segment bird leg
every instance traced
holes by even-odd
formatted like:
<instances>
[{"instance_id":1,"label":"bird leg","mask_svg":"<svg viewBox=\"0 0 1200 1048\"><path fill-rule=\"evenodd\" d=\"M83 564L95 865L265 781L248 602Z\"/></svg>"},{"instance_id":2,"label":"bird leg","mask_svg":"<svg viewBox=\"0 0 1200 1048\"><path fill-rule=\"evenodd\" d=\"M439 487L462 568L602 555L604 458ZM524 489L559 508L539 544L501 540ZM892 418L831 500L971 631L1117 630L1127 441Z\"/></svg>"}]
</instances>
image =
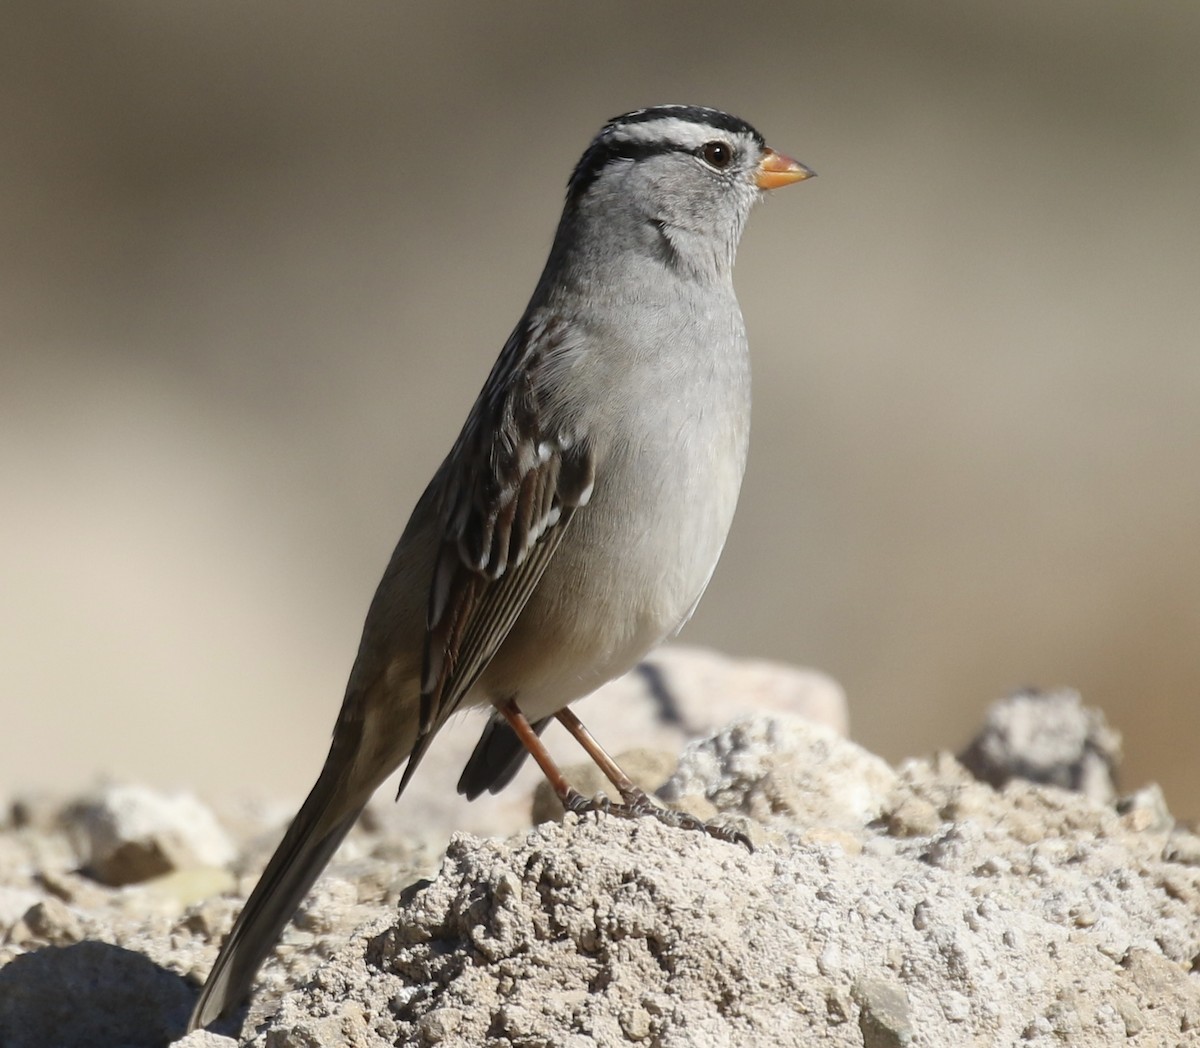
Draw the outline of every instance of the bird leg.
<instances>
[{"instance_id":1,"label":"bird leg","mask_svg":"<svg viewBox=\"0 0 1200 1048\"><path fill-rule=\"evenodd\" d=\"M498 709L543 772L565 810L580 814L590 811L601 811L618 817L631 818L650 816L671 827L703 832L719 840L753 847L745 834L706 822L687 813L659 806L641 789L628 776L596 740L575 714L566 707L555 714L565 728L579 743L620 793L623 803L617 804L603 797L588 798L570 785L540 739L514 701L510 699Z\"/></svg>"},{"instance_id":2,"label":"bird leg","mask_svg":"<svg viewBox=\"0 0 1200 1048\"><path fill-rule=\"evenodd\" d=\"M687 813L656 804L643 790L634 783L599 743L573 711L565 707L556 713L556 717L583 748L620 793L630 816L649 815L670 826L703 832L716 839L731 843L738 843L752 849L750 839L743 833L707 822Z\"/></svg>"}]
</instances>

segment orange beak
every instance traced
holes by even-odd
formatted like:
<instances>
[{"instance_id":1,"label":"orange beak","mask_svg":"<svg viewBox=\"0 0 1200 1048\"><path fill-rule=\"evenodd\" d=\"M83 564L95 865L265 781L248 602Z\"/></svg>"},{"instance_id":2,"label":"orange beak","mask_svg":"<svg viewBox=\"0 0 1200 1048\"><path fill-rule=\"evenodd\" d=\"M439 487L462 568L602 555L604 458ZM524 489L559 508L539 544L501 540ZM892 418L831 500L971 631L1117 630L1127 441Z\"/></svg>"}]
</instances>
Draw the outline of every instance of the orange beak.
<instances>
[{"instance_id":1,"label":"orange beak","mask_svg":"<svg viewBox=\"0 0 1200 1048\"><path fill-rule=\"evenodd\" d=\"M755 181L758 188L764 190L776 189L815 176L815 172L797 161L767 148L755 171Z\"/></svg>"}]
</instances>

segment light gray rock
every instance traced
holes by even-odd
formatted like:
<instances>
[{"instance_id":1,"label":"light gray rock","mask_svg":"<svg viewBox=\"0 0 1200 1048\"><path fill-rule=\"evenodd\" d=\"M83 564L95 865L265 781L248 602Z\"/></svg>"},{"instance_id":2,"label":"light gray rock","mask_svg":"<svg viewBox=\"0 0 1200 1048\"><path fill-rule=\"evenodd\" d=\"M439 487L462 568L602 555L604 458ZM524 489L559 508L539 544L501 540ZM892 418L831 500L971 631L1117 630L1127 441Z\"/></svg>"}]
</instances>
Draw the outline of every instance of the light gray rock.
<instances>
[{"instance_id":1,"label":"light gray rock","mask_svg":"<svg viewBox=\"0 0 1200 1048\"><path fill-rule=\"evenodd\" d=\"M664 794L750 828L755 851L643 820L575 816L503 839L455 835L440 866L426 839L396 837L370 817L356 828L262 970L250 1008L218 1031L262 1048L517 1045L791 1046L1026 1045L1041 1048L1176 1044L1200 1040L1200 990L1190 969L1200 952L1200 842L1174 824L1157 789L1145 787L1117 804L1016 778L995 790L946 753L891 768L837 734L795 717L744 718L687 748ZM0 935L0 1044L155 1048L181 1037L188 1010L277 830L245 823L247 847L235 865L237 894L186 901L230 882L179 875L124 889L106 888L62 868L60 815L0 828L0 901L10 925ZM220 1048L231 1040L206 1033L175 1042L188 1048Z\"/></svg>"},{"instance_id":2,"label":"light gray rock","mask_svg":"<svg viewBox=\"0 0 1200 1048\"><path fill-rule=\"evenodd\" d=\"M24 916L27 911L45 898L44 894L31 887L16 887L0 884L0 941L10 937L12 927Z\"/></svg>"},{"instance_id":3,"label":"light gray rock","mask_svg":"<svg viewBox=\"0 0 1200 1048\"><path fill-rule=\"evenodd\" d=\"M34 945L67 945L78 942L84 938L83 926L77 914L66 904L52 895L33 904L9 930L7 937L9 942L25 946Z\"/></svg>"},{"instance_id":4,"label":"light gray rock","mask_svg":"<svg viewBox=\"0 0 1200 1048\"><path fill-rule=\"evenodd\" d=\"M236 1039L227 1037L205 1030L198 1030L171 1042L170 1048L236 1048L237 1043Z\"/></svg>"},{"instance_id":5,"label":"light gray rock","mask_svg":"<svg viewBox=\"0 0 1200 1048\"><path fill-rule=\"evenodd\" d=\"M1136 1032L1150 1044L1177 1043L1181 1030L1200 1035L1200 990L1189 970L1200 948L1200 870L1163 859L1170 835L1071 792L1016 781L1000 792L977 781L950 757L908 762L897 775L857 748L801 721L774 718L737 724L684 757L686 787L736 810L768 815L773 830L754 852L645 821L573 816L507 841L455 837L440 874L397 914L369 924L270 1014L253 1044L262 1048L323 1043L335 1030L358 1045L624 1044L635 1038L656 1045L858 1045L954 1044L1109 1045ZM937 825L893 834L893 811L919 804ZM802 805L789 799L800 784L813 796Z\"/></svg>"},{"instance_id":6,"label":"light gray rock","mask_svg":"<svg viewBox=\"0 0 1200 1048\"><path fill-rule=\"evenodd\" d=\"M659 791L664 800L695 811L688 798L700 798L715 811L745 815L756 824L861 831L863 824L880 816L897 779L894 771L883 761L825 727L795 716L745 716L708 737L688 745L673 776Z\"/></svg>"},{"instance_id":7,"label":"light gray rock","mask_svg":"<svg viewBox=\"0 0 1200 1048\"><path fill-rule=\"evenodd\" d=\"M799 715L845 736L849 722L846 696L840 684L822 672L760 659L736 658L706 649L671 643L655 651L632 672L605 686L580 709L587 709L589 724L594 715L591 708L603 706L610 714L600 714L606 729L625 746L663 747L678 750L684 742L709 734L733 719L746 714ZM650 699L653 715L644 721L629 718L630 707ZM645 734L673 726L679 734L663 734L652 740Z\"/></svg>"},{"instance_id":8,"label":"light gray rock","mask_svg":"<svg viewBox=\"0 0 1200 1048\"><path fill-rule=\"evenodd\" d=\"M1026 689L993 704L988 710L983 728L959 759L980 779L998 787L1015 778L1077 790L1099 801L1111 801L1116 795L1114 772L1121 758L1121 735L1108 725L1101 711L1083 706L1079 693L1069 689L1046 691Z\"/></svg>"},{"instance_id":9,"label":"light gray rock","mask_svg":"<svg viewBox=\"0 0 1200 1048\"><path fill-rule=\"evenodd\" d=\"M98 881L115 886L134 883L179 870L203 866L223 866L233 862L235 847L210 810L189 794L168 795L133 785L109 785L68 811L67 825L76 842L82 864Z\"/></svg>"},{"instance_id":10,"label":"light gray rock","mask_svg":"<svg viewBox=\"0 0 1200 1048\"><path fill-rule=\"evenodd\" d=\"M860 1006L859 1027L863 1037L864 1048L902 1048L913 1043L913 1027L908 994L897 979L867 977L857 981L852 988L852 997Z\"/></svg>"}]
</instances>

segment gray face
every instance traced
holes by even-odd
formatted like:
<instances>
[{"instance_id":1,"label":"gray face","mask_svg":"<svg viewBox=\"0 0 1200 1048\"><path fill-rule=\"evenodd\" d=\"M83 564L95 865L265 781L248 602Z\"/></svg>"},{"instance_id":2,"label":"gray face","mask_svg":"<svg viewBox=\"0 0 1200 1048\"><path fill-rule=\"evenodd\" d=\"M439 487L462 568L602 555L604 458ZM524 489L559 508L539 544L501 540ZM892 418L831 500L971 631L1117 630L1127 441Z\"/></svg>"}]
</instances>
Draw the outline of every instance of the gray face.
<instances>
[{"instance_id":1,"label":"gray face","mask_svg":"<svg viewBox=\"0 0 1200 1048\"><path fill-rule=\"evenodd\" d=\"M767 151L761 136L747 123L717 111L690 107L658 107L620 116L605 126L586 152L572 177L566 209L582 218L603 215L608 223L623 227L622 233L651 232L684 267L696 269L720 269L730 264L748 213L760 194L755 182L755 170Z\"/></svg>"}]
</instances>

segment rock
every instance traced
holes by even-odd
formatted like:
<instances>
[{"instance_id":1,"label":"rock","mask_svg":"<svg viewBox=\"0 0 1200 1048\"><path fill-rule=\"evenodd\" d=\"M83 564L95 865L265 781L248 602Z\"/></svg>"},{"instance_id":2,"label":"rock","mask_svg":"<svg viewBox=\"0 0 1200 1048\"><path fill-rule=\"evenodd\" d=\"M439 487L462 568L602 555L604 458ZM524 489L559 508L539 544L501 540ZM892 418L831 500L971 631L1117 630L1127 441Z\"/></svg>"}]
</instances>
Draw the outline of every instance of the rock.
<instances>
[{"instance_id":1,"label":"rock","mask_svg":"<svg viewBox=\"0 0 1200 1048\"><path fill-rule=\"evenodd\" d=\"M1027 848L998 830L960 828L964 844L951 868L925 862L928 842L905 841L851 855L838 845L790 839L786 847L762 846L756 853L665 828L656 822L568 817L564 825L548 825L508 842L455 838L441 874L397 915L367 926L304 985L288 995L252 1043L259 1047L320 1043L332 1033L355 1045L435 1044L626 1043L631 1029L655 1044L905 1045L919 1028L928 1043L1036 1043L1106 1044L1140 1021L1151 1043L1167 1043L1193 1012L1198 991L1189 984L1190 952L1198 946L1195 914L1177 911L1149 885L1130 879L1123 887L1096 875L1108 859L1087 849L1088 833L1040 864L1037 877L1004 879L968 872L997 850L1011 858ZM1153 944L1153 921L1164 917L1192 930L1167 956ZM1104 921L1081 926L1063 899L1082 900Z\"/></svg>"},{"instance_id":2,"label":"rock","mask_svg":"<svg viewBox=\"0 0 1200 1048\"><path fill-rule=\"evenodd\" d=\"M32 828L43 831L54 830L61 813L61 799L43 791L36 793L27 793L14 798L9 807L7 828L16 829Z\"/></svg>"},{"instance_id":3,"label":"rock","mask_svg":"<svg viewBox=\"0 0 1200 1048\"><path fill-rule=\"evenodd\" d=\"M1121 736L1108 725L1101 711L1084 707L1078 693L1067 689L1049 692L1027 689L991 705L983 728L959 759L978 778L998 788L1016 777L1079 791L1098 801L1110 801L1116 796L1114 770L1120 760Z\"/></svg>"},{"instance_id":4,"label":"rock","mask_svg":"<svg viewBox=\"0 0 1200 1048\"><path fill-rule=\"evenodd\" d=\"M78 942L84 937L82 926L78 917L65 903L52 896L35 903L9 931L8 938L10 942L24 946L33 944L66 945Z\"/></svg>"},{"instance_id":5,"label":"rock","mask_svg":"<svg viewBox=\"0 0 1200 1048\"><path fill-rule=\"evenodd\" d=\"M858 835L864 823L877 818L884 809L897 776L886 763L828 729L799 717L741 717L720 732L687 746L674 775L659 793L666 801L683 805L689 796L701 797L718 811L741 814L761 824L784 824L825 830L848 829Z\"/></svg>"},{"instance_id":6,"label":"rock","mask_svg":"<svg viewBox=\"0 0 1200 1048\"><path fill-rule=\"evenodd\" d=\"M1151 784L1120 800L1116 804L1116 811L1122 815L1127 828L1136 832L1151 832L1164 833L1173 829L1174 821L1167 807L1165 798L1160 787L1156 784Z\"/></svg>"},{"instance_id":7,"label":"rock","mask_svg":"<svg viewBox=\"0 0 1200 1048\"><path fill-rule=\"evenodd\" d=\"M896 979L865 978L856 981L852 990L853 999L860 1005L859 1027L863 1037L864 1048L902 1048L912 1043L913 1033L910 1006L907 993Z\"/></svg>"},{"instance_id":8,"label":"rock","mask_svg":"<svg viewBox=\"0 0 1200 1048\"><path fill-rule=\"evenodd\" d=\"M1110 1044L1136 1030L1149 1043L1167 1043L1196 1021L1200 993L1189 970L1200 947L1196 870L1162 860L1163 842L1126 827L1117 812L1075 793L1016 781L1000 792L975 781L951 758L909 762L899 776L849 743L803 722L773 718L739 723L684 755L680 779L728 809L769 817L774 832L753 852L649 821L573 816L507 841L455 837L439 877L409 896L398 914L367 925L265 1017L253 1043L260 1048L321 1043L334 1033L349 1045L622 1044L635 1037L656 1044L907 1045L918 1031L930 1043ZM910 824L894 836L888 814L919 803L920 810L939 813L926 834ZM794 798L802 783L813 795L803 803Z\"/></svg>"},{"instance_id":9,"label":"rock","mask_svg":"<svg viewBox=\"0 0 1200 1048\"><path fill-rule=\"evenodd\" d=\"M0 884L0 942L10 937L13 926L34 906L41 902L44 896L32 888L14 887Z\"/></svg>"},{"instance_id":10,"label":"rock","mask_svg":"<svg viewBox=\"0 0 1200 1048\"><path fill-rule=\"evenodd\" d=\"M136 786L112 785L71 809L66 819L75 838L83 866L98 880L112 886L131 884L176 871L201 866L224 866L233 861L235 849L209 809L188 794L166 795Z\"/></svg>"},{"instance_id":11,"label":"rock","mask_svg":"<svg viewBox=\"0 0 1200 1048\"><path fill-rule=\"evenodd\" d=\"M688 747L661 794L752 830L755 851L646 820L572 816L505 839L455 835L440 865L425 831L404 838L370 817L356 827L262 969L251 1005L211 1034L182 1035L190 1007L242 900L229 894L189 901L232 885L243 899L279 829L277 813L239 821L243 846L232 867L192 866L118 891L69 872L61 807L0 828L0 1040L3 1047L92 1045L221 1048L237 1030L256 1048L517 1045L790 1045L1028 1044L1034 1047L1189 1043L1200 1035L1200 994L1192 968L1200 950L1200 838L1175 824L1157 788L1145 786L1115 804L1018 777L997 788L980 781L949 753L889 766L838 735L795 716L742 718Z\"/></svg>"},{"instance_id":12,"label":"rock","mask_svg":"<svg viewBox=\"0 0 1200 1048\"><path fill-rule=\"evenodd\" d=\"M683 742L707 735L738 716L752 714L799 715L845 736L849 727L845 692L835 680L819 671L758 659L734 658L707 649L671 644L654 651L632 672L600 689L581 709L604 708L611 711L612 728L605 724L606 734L620 739L622 745L640 745L677 750ZM649 699L654 713L651 723L644 725L629 717L629 709ZM642 729L660 730L674 726L678 734L662 736L651 742Z\"/></svg>"},{"instance_id":13,"label":"rock","mask_svg":"<svg viewBox=\"0 0 1200 1048\"><path fill-rule=\"evenodd\" d=\"M238 1042L234 1039L205 1030L198 1030L171 1042L169 1048L236 1048Z\"/></svg>"},{"instance_id":14,"label":"rock","mask_svg":"<svg viewBox=\"0 0 1200 1048\"><path fill-rule=\"evenodd\" d=\"M61 824L62 802L60 798L52 816L48 815L40 805L37 822L11 822L0 830L0 883L12 886L31 881L31 875L35 870L39 874L64 874L78 866L78 853Z\"/></svg>"},{"instance_id":15,"label":"rock","mask_svg":"<svg viewBox=\"0 0 1200 1048\"><path fill-rule=\"evenodd\" d=\"M178 975L165 970L140 954L101 942L84 941L68 946L51 946L19 956L0 969L0 1043L7 1048L90 1048L101 1045L117 1048L158 1048L182 1031L193 994Z\"/></svg>"}]
</instances>

